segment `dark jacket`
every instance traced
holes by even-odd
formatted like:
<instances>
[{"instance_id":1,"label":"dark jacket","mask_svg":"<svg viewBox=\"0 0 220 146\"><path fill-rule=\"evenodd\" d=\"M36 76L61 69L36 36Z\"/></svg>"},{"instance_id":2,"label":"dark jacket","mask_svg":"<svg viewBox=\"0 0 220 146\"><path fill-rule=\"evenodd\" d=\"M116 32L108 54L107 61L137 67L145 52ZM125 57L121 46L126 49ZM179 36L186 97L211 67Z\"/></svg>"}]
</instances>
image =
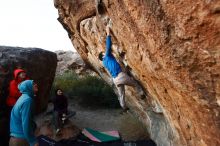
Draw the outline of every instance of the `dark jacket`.
<instances>
[{"instance_id":1,"label":"dark jacket","mask_svg":"<svg viewBox=\"0 0 220 146\"><path fill-rule=\"evenodd\" d=\"M55 111L62 113L64 112L67 113L68 102L67 101L67 97L63 95L57 95L53 98L54 110Z\"/></svg>"}]
</instances>

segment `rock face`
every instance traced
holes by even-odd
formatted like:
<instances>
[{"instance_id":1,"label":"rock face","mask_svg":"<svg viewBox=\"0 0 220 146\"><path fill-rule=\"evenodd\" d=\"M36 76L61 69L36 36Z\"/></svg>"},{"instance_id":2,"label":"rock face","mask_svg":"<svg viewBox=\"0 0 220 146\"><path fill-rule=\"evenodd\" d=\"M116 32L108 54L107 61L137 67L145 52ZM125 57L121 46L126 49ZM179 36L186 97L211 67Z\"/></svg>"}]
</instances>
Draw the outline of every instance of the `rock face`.
<instances>
[{"instance_id":1,"label":"rock face","mask_svg":"<svg viewBox=\"0 0 220 146\"><path fill-rule=\"evenodd\" d=\"M34 80L39 86L39 92L38 97L36 101L36 112L40 112L41 111L47 107L48 98L54 77L57 64L57 59L56 54L48 51L36 48L20 48L10 47L0 46L0 86L1 101L0 105L3 105L5 101L4 101L7 96L7 90L9 82L13 79L13 73L14 69L19 68L21 68L27 71L27 74L29 78Z\"/></svg>"},{"instance_id":2,"label":"rock face","mask_svg":"<svg viewBox=\"0 0 220 146\"><path fill-rule=\"evenodd\" d=\"M156 142L158 146L181 146L185 145L192 146L215 146L220 145L220 43L220 2L216 0L208 0L204 1L198 0L160 0L156 1L150 0L131 1L125 0L55 0L54 3L59 13L58 19L67 31L74 46L86 63L91 65L107 82L111 83L110 76L102 66L101 62L97 58L99 52L105 50L105 26L110 24L113 43L113 52L116 58L120 61L123 68L127 68L127 70L143 87L147 95L145 100L139 100L131 88L127 88L126 92L127 96L127 102L148 128L151 138Z\"/></svg>"},{"instance_id":3,"label":"rock face","mask_svg":"<svg viewBox=\"0 0 220 146\"><path fill-rule=\"evenodd\" d=\"M96 75L96 73L90 69L86 65L80 56L77 52L67 51L56 51L55 53L57 54L58 62L56 71L56 75L62 75L64 72L69 71L73 71L80 76L91 74L89 75Z\"/></svg>"}]
</instances>

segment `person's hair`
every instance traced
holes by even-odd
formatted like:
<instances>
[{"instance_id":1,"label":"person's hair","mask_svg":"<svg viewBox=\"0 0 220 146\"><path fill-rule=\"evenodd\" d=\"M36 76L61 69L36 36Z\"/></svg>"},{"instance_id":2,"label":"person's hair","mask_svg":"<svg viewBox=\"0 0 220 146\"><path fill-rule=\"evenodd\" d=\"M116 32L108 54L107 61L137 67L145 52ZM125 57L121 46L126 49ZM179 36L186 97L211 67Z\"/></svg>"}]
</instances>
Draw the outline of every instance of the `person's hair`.
<instances>
[{"instance_id":1,"label":"person's hair","mask_svg":"<svg viewBox=\"0 0 220 146\"><path fill-rule=\"evenodd\" d=\"M57 88L55 91L55 95L57 95L57 91L59 90L63 92L64 91L60 88Z\"/></svg>"},{"instance_id":2,"label":"person's hair","mask_svg":"<svg viewBox=\"0 0 220 146\"><path fill-rule=\"evenodd\" d=\"M100 61L101 60L102 62L103 58L103 52L100 52L98 57Z\"/></svg>"}]
</instances>

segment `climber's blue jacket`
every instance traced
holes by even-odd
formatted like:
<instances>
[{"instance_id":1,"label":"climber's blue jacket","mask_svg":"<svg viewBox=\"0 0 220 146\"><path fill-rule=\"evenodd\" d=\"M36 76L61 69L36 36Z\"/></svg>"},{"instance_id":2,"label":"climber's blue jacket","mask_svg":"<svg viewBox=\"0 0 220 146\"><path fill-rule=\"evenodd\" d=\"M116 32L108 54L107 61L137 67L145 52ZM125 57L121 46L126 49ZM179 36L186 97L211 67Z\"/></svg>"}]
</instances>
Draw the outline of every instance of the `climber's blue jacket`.
<instances>
[{"instance_id":1,"label":"climber's blue jacket","mask_svg":"<svg viewBox=\"0 0 220 146\"><path fill-rule=\"evenodd\" d=\"M117 62L115 58L112 54L111 51L111 47L112 43L111 41L111 37L109 34L106 39L106 50L105 55L103 59L103 64L106 69L107 67L108 72L109 71L113 78L117 77L118 74L122 71L120 66L118 62Z\"/></svg>"},{"instance_id":2,"label":"climber's blue jacket","mask_svg":"<svg viewBox=\"0 0 220 146\"><path fill-rule=\"evenodd\" d=\"M18 88L22 94L17 101L13 108L11 112L10 127L10 135L14 137L23 139L27 140L30 145L31 146L33 146L37 141L36 137L35 137L34 133L36 126L36 125L33 120L33 100L34 95L33 88L33 80L27 80L25 81L24 81L18 85Z\"/></svg>"}]
</instances>

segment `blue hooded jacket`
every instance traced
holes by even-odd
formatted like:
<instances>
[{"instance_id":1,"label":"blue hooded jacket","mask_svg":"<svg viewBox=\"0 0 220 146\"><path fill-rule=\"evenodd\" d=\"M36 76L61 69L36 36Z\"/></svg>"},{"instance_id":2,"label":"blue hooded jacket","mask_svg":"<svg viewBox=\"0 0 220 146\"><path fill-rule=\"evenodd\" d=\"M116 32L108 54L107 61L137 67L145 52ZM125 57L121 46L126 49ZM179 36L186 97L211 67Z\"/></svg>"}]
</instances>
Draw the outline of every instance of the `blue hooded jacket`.
<instances>
[{"instance_id":1,"label":"blue hooded jacket","mask_svg":"<svg viewBox=\"0 0 220 146\"><path fill-rule=\"evenodd\" d=\"M10 127L10 135L17 138L26 139L30 145L31 146L33 146L37 141L36 137L35 137L34 133L36 126L36 125L33 120L33 99L34 95L33 88L33 80L28 80L24 81L18 85L18 88L22 94L17 101L13 108L11 112Z\"/></svg>"},{"instance_id":2,"label":"blue hooded jacket","mask_svg":"<svg viewBox=\"0 0 220 146\"><path fill-rule=\"evenodd\" d=\"M117 77L117 75L121 72L122 72L121 68L119 64L115 58L112 54L111 51L111 47L112 43L111 40L111 36L108 35L106 39L106 51L105 55L103 59L103 64L106 69L107 67L108 72L109 71L113 78Z\"/></svg>"}]
</instances>

